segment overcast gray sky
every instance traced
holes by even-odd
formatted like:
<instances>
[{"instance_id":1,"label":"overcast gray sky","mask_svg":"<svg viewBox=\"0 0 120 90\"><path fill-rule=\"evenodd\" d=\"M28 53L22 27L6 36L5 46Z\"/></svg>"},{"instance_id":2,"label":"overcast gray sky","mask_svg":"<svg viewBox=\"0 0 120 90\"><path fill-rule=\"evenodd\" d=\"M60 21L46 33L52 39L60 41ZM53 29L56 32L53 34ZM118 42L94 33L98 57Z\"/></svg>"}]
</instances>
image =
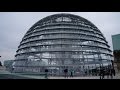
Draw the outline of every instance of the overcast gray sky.
<instances>
[{"instance_id":1,"label":"overcast gray sky","mask_svg":"<svg viewBox=\"0 0 120 90\"><path fill-rule=\"evenodd\" d=\"M31 26L41 19L45 17L53 14L62 13L69 13L81 16L87 19L97 26L107 39L108 43L111 47L113 50L112 41L111 35L118 34L120 34L120 12L0 12L0 54L2 57L0 59L3 63L4 60L7 60L14 59L14 56L16 53L17 48L20 42L27 31Z\"/></svg>"}]
</instances>

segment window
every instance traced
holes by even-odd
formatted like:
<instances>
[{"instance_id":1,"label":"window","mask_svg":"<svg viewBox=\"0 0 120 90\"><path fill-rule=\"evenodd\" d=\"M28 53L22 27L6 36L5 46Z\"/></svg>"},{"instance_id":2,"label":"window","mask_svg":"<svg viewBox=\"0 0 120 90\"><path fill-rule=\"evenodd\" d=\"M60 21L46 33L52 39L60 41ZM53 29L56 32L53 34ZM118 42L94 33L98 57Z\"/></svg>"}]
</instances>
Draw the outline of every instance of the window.
<instances>
[{"instance_id":1,"label":"window","mask_svg":"<svg viewBox=\"0 0 120 90\"><path fill-rule=\"evenodd\" d=\"M70 18L66 17L60 17L55 20L58 22L63 22L61 21L70 22L72 21Z\"/></svg>"}]
</instances>

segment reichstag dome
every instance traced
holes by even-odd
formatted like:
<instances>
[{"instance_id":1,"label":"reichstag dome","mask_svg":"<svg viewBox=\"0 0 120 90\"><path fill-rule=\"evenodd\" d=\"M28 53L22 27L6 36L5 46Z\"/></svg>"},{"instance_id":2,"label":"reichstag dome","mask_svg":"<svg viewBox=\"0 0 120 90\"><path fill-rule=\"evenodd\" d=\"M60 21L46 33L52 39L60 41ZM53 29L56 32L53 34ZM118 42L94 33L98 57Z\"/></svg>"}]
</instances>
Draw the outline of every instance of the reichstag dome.
<instances>
[{"instance_id":1,"label":"reichstag dome","mask_svg":"<svg viewBox=\"0 0 120 90\"><path fill-rule=\"evenodd\" d=\"M72 70L73 70L75 75L79 75L83 74L86 70L97 68L101 66L106 66L111 64L111 60L113 59L112 52L109 45L104 36L98 28L92 23L86 19L82 17L76 15L70 14L60 13L62 14L56 14L48 16L42 19L33 25L26 33L22 39L19 46L15 56L15 61L13 65L14 67L14 72L26 72L41 73L41 74L45 72L45 69L48 69L48 73L52 75L63 75L64 69L68 69L68 73Z\"/></svg>"}]
</instances>

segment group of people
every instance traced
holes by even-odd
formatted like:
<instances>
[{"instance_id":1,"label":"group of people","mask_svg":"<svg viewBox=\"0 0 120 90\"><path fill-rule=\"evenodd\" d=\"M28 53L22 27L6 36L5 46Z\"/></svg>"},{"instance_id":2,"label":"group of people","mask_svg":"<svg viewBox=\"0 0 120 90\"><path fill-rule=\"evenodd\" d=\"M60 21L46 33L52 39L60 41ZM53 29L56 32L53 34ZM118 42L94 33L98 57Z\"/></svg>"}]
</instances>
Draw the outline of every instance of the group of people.
<instances>
[{"instance_id":1,"label":"group of people","mask_svg":"<svg viewBox=\"0 0 120 90\"><path fill-rule=\"evenodd\" d=\"M70 71L70 75L68 75L68 69L65 69L64 71L65 75L65 79L66 78L70 77L68 76L73 77L73 71Z\"/></svg>"},{"instance_id":2,"label":"group of people","mask_svg":"<svg viewBox=\"0 0 120 90\"><path fill-rule=\"evenodd\" d=\"M100 77L100 79L104 79L105 75L106 75L108 79L110 75L111 79L114 78L112 77L116 75L115 70L114 68L101 68L99 73Z\"/></svg>"},{"instance_id":3,"label":"group of people","mask_svg":"<svg viewBox=\"0 0 120 90\"><path fill-rule=\"evenodd\" d=\"M113 76L115 76L116 75L115 70L113 67L101 67L98 69L93 69L89 72L85 71L87 72L84 74L91 75L92 73L93 77L95 75L96 76L100 76L100 79L104 79L106 75L108 79L110 77L112 80ZM64 69L64 77L66 78L75 76L74 75L74 74L73 70L69 71L67 70L69 69ZM45 74L46 72L45 77L47 80L48 78L48 69L45 69Z\"/></svg>"},{"instance_id":4,"label":"group of people","mask_svg":"<svg viewBox=\"0 0 120 90\"><path fill-rule=\"evenodd\" d=\"M99 74L100 78L100 79L104 79L106 75L108 79L110 77L112 80L113 76L115 76L116 75L115 70L113 67L100 67L100 69L98 71L97 69L93 71L92 70L92 75L98 76ZM66 69L64 70L65 76L65 78L72 77L73 77L73 72L72 70L69 74L68 71L68 69ZM89 73L89 75L90 75L90 74Z\"/></svg>"}]
</instances>

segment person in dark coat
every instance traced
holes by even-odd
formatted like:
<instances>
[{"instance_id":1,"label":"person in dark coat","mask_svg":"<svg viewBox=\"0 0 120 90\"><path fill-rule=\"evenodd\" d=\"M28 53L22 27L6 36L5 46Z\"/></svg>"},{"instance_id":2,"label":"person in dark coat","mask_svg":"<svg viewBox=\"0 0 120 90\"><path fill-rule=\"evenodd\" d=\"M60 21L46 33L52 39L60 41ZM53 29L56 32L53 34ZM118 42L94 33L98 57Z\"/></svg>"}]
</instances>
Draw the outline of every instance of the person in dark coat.
<instances>
[{"instance_id":1,"label":"person in dark coat","mask_svg":"<svg viewBox=\"0 0 120 90\"><path fill-rule=\"evenodd\" d=\"M104 79L105 73L105 69L103 67L102 72L102 79Z\"/></svg>"},{"instance_id":2,"label":"person in dark coat","mask_svg":"<svg viewBox=\"0 0 120 90\"><path fill-rule=\"evenodd\" d=\"M0 62L0 66L2 66L1 60Z\"/></svg>"},{"instance_id":3,"label":"person in dark coat","mask_svg":"<svg viewBox=\"0 0 120 90\"><path fill-rule=\"evenodd\" d=\"M67 75L68 73L68 69L66 69L64 70L65 76L65 78L69 76Z\"/></svg>"},{"instance_id":4,"label":"person in dark coat","mask_svg":"<svg viewBox=\"0 0 120 90\"><path fill-rule=\"evenodd\" d=\"M48 79L48 69L45 69L45 78Z\"/></svg>"},{"instance_id":5,"label":"person in dark coat","mask_svg":"<svg viewBox=\"0 0 120 90\"><path fill-rule=\"evenodd\" d=\"M113 67L112 72L114 76L116 75L115 70Z\"/></svg>"},{"instance_id":6,"label":"person in dark coat","mask_svg":"<svg viewBox=\"0 0 120 90\"><path fill-rule=\"evenodd\" d=\"M109 79L109 74L110 72L108 67L106 70L107 79L108 77Z\"/></svg>"},{"instance_id":7,"label":"person in dark coat","mask_svg":"<svg viewBox=\"0 0 120 90\"><path fill-rule=\"evenodd\" d=\"M99 74L101 80L102 78L102 69L100 67Z\"/></svg>"},{"instance_id":8,"label":"person in dark coat","mask_svg":"<svg viewBox=\"0 0 120 90\"><path fill-rule=\"evenodd\" d=\"M110 69L110 74L112 80L113 78L113 74L112 69Z\"/></svg>"},{"instance_id":9,"label":"person in dark coat","mask_svg":"<svg viewBox=\"0 0 120 90\"><path fill-rule=\"evenodd\" d=\"M116 74L115 69L113 69L114 77Z\"/></svg>"},{"instance_id":10,"label":"person in dark coat","mask_svg":"<svg viewBox=\"0 0 120 90\"><path fill-rule=\"evenodd\" d=\"M70 72L70 77L73 77L73 71Z\"/></svg>"},{"instance_id":11,"label":"person in dark coat","mask_svg":"<svg viewBox=\"0 0 120 90\"><path fill-rule=\"evenodd\" d=\"M100 73L99 71L100 79L104 79L105 72L103 67L100 67Z\"/></svg>"},{"instance_id":12,"label":"person in dark coat","mask_svg":"<svg viewBox=\"0 0 120 90\"><path fill-rule=\"evenodd\" d=\"M14 71L14 68L12 67L11 73L15 72Z\"/></svg>"}]
</instances>

